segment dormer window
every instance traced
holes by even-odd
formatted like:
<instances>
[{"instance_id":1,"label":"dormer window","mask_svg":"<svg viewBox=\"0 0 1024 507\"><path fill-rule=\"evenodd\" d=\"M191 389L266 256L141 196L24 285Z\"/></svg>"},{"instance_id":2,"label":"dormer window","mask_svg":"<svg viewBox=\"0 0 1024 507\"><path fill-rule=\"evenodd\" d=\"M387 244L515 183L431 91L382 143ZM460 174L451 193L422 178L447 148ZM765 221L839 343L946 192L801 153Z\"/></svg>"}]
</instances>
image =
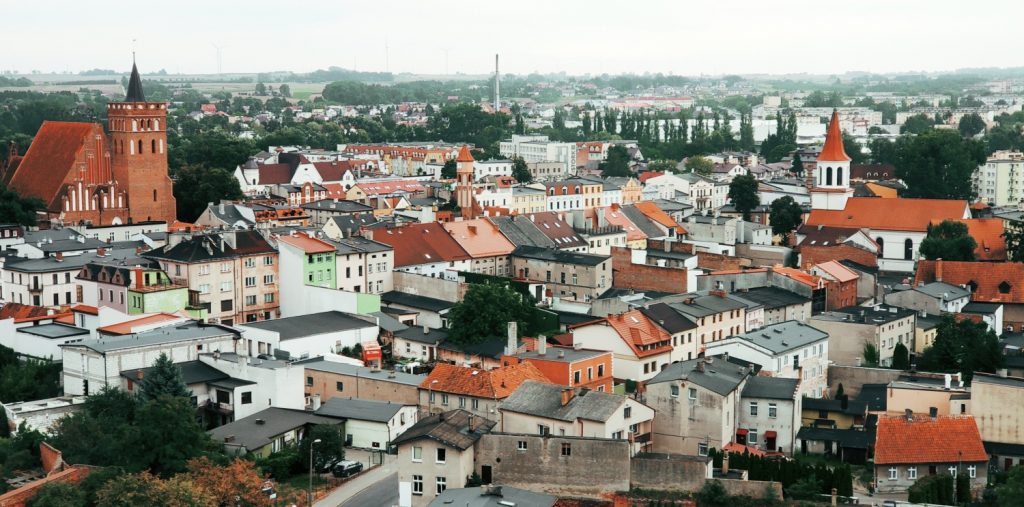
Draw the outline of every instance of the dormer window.
<instances>
[{"instance_id":1,"label":"dormer window","mask_svg":"<svg viewBox=\"0 0 1024 507\"><path fill-rule=\"evenodd\" d=\"M1004 281L999 284L998 288L1000 293L1003 294L1009 294L1012 288L1012 286L1006 281Z\"/></svg>"},{"instance_id":2,"label":"dormer window","mask_svg":"<svg viewBox=\"0 0 1024 507\"><path fill-rule=\"evenodd\" d=\"M968 288L969 288L971 293L975 293L977 291L978 285L974 280L970 280L967 284Z\"/></svg>"}]
</instances>

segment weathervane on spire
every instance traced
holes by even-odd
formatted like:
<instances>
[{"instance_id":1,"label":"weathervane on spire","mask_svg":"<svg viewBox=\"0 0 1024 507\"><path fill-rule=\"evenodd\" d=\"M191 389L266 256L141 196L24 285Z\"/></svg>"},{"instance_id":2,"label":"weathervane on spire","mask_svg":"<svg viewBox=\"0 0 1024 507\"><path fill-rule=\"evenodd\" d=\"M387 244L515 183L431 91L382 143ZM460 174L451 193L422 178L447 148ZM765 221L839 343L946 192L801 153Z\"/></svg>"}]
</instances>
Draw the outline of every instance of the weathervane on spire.
<instances>
[{"instance_id":1,"label":"weathervane on spire","mask_svg":"<svg viewBox=\"0 0 1024 507\"><path fill-rule=\"evenodd\" d=\"M131 49L133 60L133 66L135 63L136 45L137 39L133 38L132 40L132 44Z\"/></svg>"}]
</instances>

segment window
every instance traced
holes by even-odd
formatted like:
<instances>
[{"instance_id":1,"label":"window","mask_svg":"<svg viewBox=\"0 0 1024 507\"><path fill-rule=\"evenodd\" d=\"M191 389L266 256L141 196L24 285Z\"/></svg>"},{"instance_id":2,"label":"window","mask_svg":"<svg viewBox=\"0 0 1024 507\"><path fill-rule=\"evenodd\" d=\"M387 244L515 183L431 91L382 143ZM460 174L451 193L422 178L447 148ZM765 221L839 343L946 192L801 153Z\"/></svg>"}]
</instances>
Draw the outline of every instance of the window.
<instances>
[{"instance_id":1,"label":"window","mask_svg":"<svg viewBox=\"0 0 1024 507\"><path fill-rule=\"evenodd\" d=\"M412 462L422 462L422 447L418 446L414 446L412 449Z\"/></svg>"},{"instance_id":2,"label":"window","mask_svg":"<svg viewBox=\"0 0 1024 507\"><path fill-rule=\"evenodd\" d=\"M621 431L617 431L612 434L612 439L618 440L622 440L623 438L623 431L619 430Z\"/></svg>"},{"instance_id":3,"label":"window","mask_svg":"<svg viewBox=\"0 0 1024 507\"><path fill-rule=\"evenodd\" d=\"M251 276L249 277L245 277L245 286L248 287L255 287L256 285L256 278L255 276Z\"/></svg>"},{"instance_id":4,"label":"window","mask_svg":"<svg viewBox=\"0 0 1024 507\"><path fill-rule=\"evenodd\" d=\"M225 300L221 300L221 311L223 312L232 311L233 307L233 301L229 299Z\"/></svg>"},{"instance_id":5,"label":"window","mask_svg":"<svg viewBox=\"0 0 1024 507\"><path fill-rule=\"evenodd\" d=\"M604 365L602 364L603 365L598 365L597 375L599 379L600 378L603 377L604 373Z\"/></svg>"},{"instance_id":6,"label":"window","mask_svg":"<svg viewBox=\"0 0 1024 507\"><path fill-rule=\"evenodd\" d=\"M273 257L267 256L268 257L264 257L264 265L272 265L274 264L273 259Z\"/></svg>"},{"instance_id":7,"label":"window","mask_svg":"<svg viewBox=\"0 0 1024 507\"><path fill-rule=\"evenodd\" d=\"M246 404L251 404L252 402L252 393L250 392L244 392L242 393L241 394L241 402L243 405Z\"/></svg>"},{"instance_id":8,"label":"window","mask_svg":"<svg viewBox=\"0 0 1024 507\"><path fill-rule=\"evenodd\" d=\"M473 410L478 410L479 408L479 400L474 398L475 399L472 399L471 405Z\"/></svg>"},{"instance_id":9,"label":"window","mask_svg":"<svg viewBox=\"0 0 1024 507\"><path fill-rule=\"evenodd\" d=\"M464 409L466 405L466 398L461 396L460 396L458 402L459 400L459 408Z\"/></svg>"},{"instance_id":10,"label":"window","mask_svg":"<svg viewBox=\"0 0 1024 507\"><path fill-rule=\"evenodd\" d=\"M708 454L708 444L706 443L698 443L698 455L701 456L707 456Z\"/></svg>"},{"instance_id":11,"label":"window","mask_svg":"<svg viewBox=\"0 0 1024 507\"><path fill-rule=\"evenodd\" d=\"M306 379L306 385L308 386L312 386L314 385L314 381L312 376L307 376Z\"/></svg>"},{"instance_id":12,"label":"window","mask_svg":"<svg viewBox=\"0 0 1024 507\"><path fill-rule=\"evenodd\" d=\"M768 417L771 418L776 418L777 416L777 405L774 403L769 403L768 410Z\"/></svg>"},{"instance_id":13,"label":"window","mask_svg":"<svg viewBox=\"0 0 1024 507\"><path fill-rule=\"evenodd\" d=\"M436 478L436 494L442 494L446 489L446 478L440 476Z\"/></svg>"},{"instance_id":14,"label":"window","mask_svg":"<svg viewBox=\"0 0 1024 507\"><path fill-rule=\"evenodd\" d=\"M750 429L748 432L748 445L755 445L757 442L757 438L758 434L756 429Z\"/></svg>"},{"instance_id":15,"label":"window","mask_svg":"<svg viewBox=\"0 0 1024 507\"><path fill-rule=\"evenodd\" d=\"M550 434L550 427L546 425L540 424L538 424L538 434L542 436L546 436Z\"/></svg>"},{"instance_id":16,"label":"window","mask_svg":"<svg viewBox=\"0 0 1024 507\"><path fill-rule=\"evenodd\" d=\"M233 288L233 282L229 281L226 281L221 283L221 292L230 292Z\"/></svg>"},{"instance_id":17,"label":"window","mask_svg":"<svg viewBox=\"0 0 1024 507\"><path fill-rule=\"evenodd\" d=\"M581 381L581 373L579 370L575 370L573 376L573 380L574 384L579 384Z\"/></svg>"},{"instance_id":18,"label":"window","mask_svg":"<svg viewBox=\"0 0 1024 507\"><path fill-rule=\"evenodd\" d=\"M412 475L412 493L415 495L423 495L423 475Z\"/></svg>"},{"instance_id":19,"label":"window","mask_svg":"<svg viewBox=\"0 0 1024 507\"><path fill-rule=\"evenodd\" d=\"M251 257L245 259L244 263L245 267L246 267L250 268L255 266L255 259Z\"/></svg>"},{"instance_id":20,"label":"window","mask_svg":"<svg viewBox=\"0 0 1024 507\"><path fill-rule=\"evenodd\" d=\"M910 480L916 480L917 478L917 468L915 467L908 467L907 470L907 478Z\"/></svg>"},{"instance_id":21,"label":"window","mask_svg":"<svg viewBox=\"0 0 1024 507\"><path fill-rule=\"evenodd\" d=\"M561 456L566 457L571 456L571 444L569 443L562 443L561 446Z\"/></svg>"},{"instance_id":22,"label":"window","mask_svg":"<svg viewBox=\"0 0 1024 507\"><path fill-rule=\"evenodd\" d=\"M680 389L678 385L671 385L670 388L670 396L674 398L678 398Z\"/></svg>"},{"instance_id":23,"label":"window","mask_svg":"<svg viewBox=\"0 0 1024 507\"><path fill-rule=\"evenodd\" d=\"M904 243L904 260L912 260L913 256L913 242L911 238L907 238Z\"/></svg>"},{"instance_id":24,"label":"window","mask_svg":"<svg viewBox=\"0 0 1024 507\"><path fill-rule=\"evenodd\" d=\"M256 305L257 296L253 295L249 295L251 296L246 296L246 303L244 303L248 306L252 306Z\"/></svg>"},{"instance_id":25,"label":"window","mask_svg":"<svg viewBox=\"0 0 1024 507\"><path fill-rule=\"evenodd\" d=\"M448 395L446 394L442 394L441 397L441 404L445 406L449 405L448 404Z\"/></svg>"},{"instance_id":26,"label":"window","mask_svg":"<svg viewBox=\"0 0 1024 507\"><path fill-rule=\"evenodd\" d=\"M446 448L437 448L436 453L435 462L439 464L444 464L446 460Z\"/></svg>"},{"instance_id":27,"label":"window","mask_svg":"<svg viewBox=\"0 0 1024 507\"><path fill-rule=\"evenodd\" d=\"M273 303L274 301L274 294L272 293L268 293L264 295L264 299L265 303Z\"/></svg>"},{"instance_id":28,"label":"window","mask_svg":"<svg viewBox=\"0 0 1024 507\"><path fill-rule=\"evenodd\" d=\"M888 471L889 473L889 480L896 480L897 478L897 468L895 467L889 467Z\"/></svg>"},{"instance_id":29,"label":"window","mask_svg":"<svg viewBox=\"0 0 1024 507\"><path fill-rule=\"evenodd\" d=\"M627 419L631 418L631 413L632 407L628 406L627 405L624 409L624 418Z\"/></svg>"},{"instance_id":30,"label":"window","mask_svg":"<svg viewBox=\"0 0 1024 507\"><path fill-rule=\"evenodd\" d=\"M526 441L521 440L517 442L517 450L522 451L524 451L528 449L527 441Z\"/></svg>"},{"instance_id":31,"label":"window","mask_svg":"<svg viewBox=\"0 0 1024 507\"><path fill-rule=\"evenodd\" d=\"M339 381L337 382L336 383L336 391L338 391L340 392L344 390L344 386L343 382Z\"/></svg>"},{"instance_id":32,"label":"window","mask_svg":"<svg viewBox=\"0 0 1024 507\"><path fill-rule=\"evenodd\" d=\"M208 284L200 284L199 286L199 290L201 294L209 294L210 292L210 285Z\"/></svg>"},{"instance_id":33,"label":"window","mask_svg":"<svg viewBox=\"0 0 1024 507\"><path fill-rule=\"evenodd\" d=\"M758 414L758 404L755 402L751 402L749 408L750 412L750 416L757 416Z\"/></svg>"},{"instance_id":34,"label":"window","mask_svg":"<svg viewBox=\"0 0 1024 507\"><path fill-rule=\"evenodd\" d=\"M697 390L694 388L689 388L688 391L688 398L691 400L696 400L697 398Z\"/></svg>"},{"instance_id":35,"label":"window","mask_svg":"<svg viewBox=\"0 0 1024 507\"><path fill-rule=\"evenodd\" d=\"M971 465L967 467L969 475L969 478L973 479L976 478L977 474L977 468L975 465Z\"/></svg>"}]
</instances>

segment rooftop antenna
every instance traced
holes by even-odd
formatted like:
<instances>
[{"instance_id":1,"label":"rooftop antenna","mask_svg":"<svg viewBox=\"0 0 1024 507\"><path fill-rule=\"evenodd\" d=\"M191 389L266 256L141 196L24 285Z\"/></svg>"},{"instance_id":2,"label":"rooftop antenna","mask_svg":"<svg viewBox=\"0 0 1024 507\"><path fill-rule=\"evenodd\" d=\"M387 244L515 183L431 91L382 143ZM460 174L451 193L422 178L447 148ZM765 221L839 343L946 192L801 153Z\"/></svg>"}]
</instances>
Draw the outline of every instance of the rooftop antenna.
<instances>
[{"instance_id":1,"label":"rooftop antenna","mask_svg":"<svg viewBox=\"0 0 1024 507\"><path fill-rule=\"evenodd\" d=\"M133 65L135 65L136 57L136 53L137 39L133 38L132 41L132 57Z\"/></svg>"},{"instance_id":2,"label":"rooftop antenna","mask_svg":"<svg viewBox=\"0 0 1024 507\"><path fill-rule=\"evenodd\" d=\"M211 42L211 45L215 48L216 56L217 74L222 74L222 48L216 44Z\"/></svg>"}]
</instances>

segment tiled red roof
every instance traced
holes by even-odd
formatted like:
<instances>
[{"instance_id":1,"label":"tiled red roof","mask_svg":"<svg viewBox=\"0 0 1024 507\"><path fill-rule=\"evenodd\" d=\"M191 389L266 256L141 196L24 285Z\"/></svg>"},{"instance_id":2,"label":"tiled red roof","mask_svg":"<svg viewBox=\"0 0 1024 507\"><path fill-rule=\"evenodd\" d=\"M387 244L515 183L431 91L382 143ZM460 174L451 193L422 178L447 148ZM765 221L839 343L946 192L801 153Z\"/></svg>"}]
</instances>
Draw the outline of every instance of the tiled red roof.
<instances>
[{"instance_id":1,"label":"tiled red roof","mask_svg":"<svg viewBox=\"0 0 1024 507\"><path fill-rule=\"evenodd\" d=\"M344 175L352 166L346 161L332 161L330 162L322 162L314 163L313 165L320 175L323 182L336 182L341 180Z\"/></svg>"},{"instance_id":2,"label":"tiled red roof","mask_svg":"<svg viewBox=\"0 0 1024 507\"><path fill-rule=\"evenodd\" d=\"M507 239L493 223L485 219L474 219L444 223L443 226L461 247L474 258L483 258L511 254L516 247Z\"/></svg>"},{"instance_id":3,"label":"tiled red roof","mask_svg":"<svg viewBox=\"0 0 1024 507\"><path fill-rule=\"evenodd\" d=\"M1024 263L1006 262L1001 263L977 262L920 260L917 264L915 284L941 281L955 285L965 285L972 289L971 300L981 302L1024 303Z\"/></svg>"},{"instance_id":4,"label":"tiled red roof","mask_svg":"<svg viewBox=\"0 0 1024 507\"><path fill-rule=\"evenodd\" d=\"M895 178L895 166L892 164L852 164L850 168L850 180L887 180Z\"/></svg>"},{"instance_id":5,"label":"tiled red roof","mask_svg":"<svg viewBox=\"0 0 1024 507\"><path fill-rule=\"evenodd\" d=\"M664 172L648 171L639 175L639 181L641 184L645 183L648 179L659 176L663 176L665 174Z\"/></svg>"},{"instance_id":6,"label":"tiled red roof","mask_svg":"<svg viewBox=\"0 0 1024 507\"><path fill-rule=\"evenodd\" d=\"M842 133L840 129L838 112L834 110L829 124L825 142L821 151L817 158L817 162L836 161L850 161L851 159L846 153L843 144Z\"/></svg>"},{"instance_id":7,"label":"tiled red roof","mask_svg":"<svg viewBox=\"0 0 1024 507\"><path fill-rule=\"evenodd\" d=\"M16 323L27 319L31 319L48 316L49 310L43 307L27 305L19 303L10 302L0 307L0 320L4 320L14 318Z\"/></svg>"},{"instance_id":8,"label":"tiled red roof","mask_svg":"<svg viewBox=\"0 0 1024 507\"><path fill-rule=\"evenodd\" d=\"M460 149L456 161L459 162L474 162L474 158L470 152L467 145L463 145Z\"/></svg>"},{"instance_id":9,"label":"tiled red roof","mask_svg":"<svg viewBox=\"0 0 1024 507\"><path fill-rule=\"evenodd\" d=\"M527 380L534 380L546 383L552 383L536 366L528 362L523 362L488 370L459 366L446 363L438 363L433 370L421 384L420 388L435 391L484 398L503 399L508 396Z\"/></svg>"},{"instance_id":10,"label":"tiled red roof","mask_svg":"<svg viewBox=\"0 0 1024 507\"><path fill-rule=\"evenodd\" d=\"M968 226L968 233L975 239L977 246L975 253L976 260L985 261L1007 261L1007 249L1004 234L1004 220L997 218L981 218L976 219L961 220Z\"/></svg>"},{"instance_id":11,"label":"tiled red roof","mask_svg":"<svg viewBox=\"0 0 1024 507\"><path fill-rule=\"evenodd\" d=\"M939 416L934 419L927 416L915 416L910 421L904 416L881 416L878 421L875 444L875 465L898 464L934 464L962 462L982 462L988 460L976 422L972 416Z\"/></svg>"},{"instance_id":12,"label":"tiled red roof","mask_svg":"<svg viewBox=\"0 0 1024 507\"><path fill-rule=\"evenodd\" d=\"M70 171L75 170L74 163L91 133L102 134L102 129L95 123L45 121L38 131L29 148L10 181L10 186L24 196L33 196L41 198L51 210L57 206L57 200L61 186Z\"/></svg>"},{"instance_id":13,"label":"tiled red roof","mask_svg":"<svg viewBox=\"0 0 1024 507\"><path fill-rule=\"evenodd\" d=\"M639 310L632 310L618 315L609 315L605 319L623 340L633 351L637 357L645 357L671 351L673 347L668 343L671 339L670 335ZM654 346L648 350L640 349L647 346Z\"/></svg>"},{"instance_id":14,"label":"tiled red roof","mask_svg":"<svg viewBox=\"0 0 1024 507\"><path fill-rule=\"evenodd\" d=\"M335 252L336 248L329 243L310 237L305 234L300 233L293 236L282 236L278 238L278 241L292 246L299 249L307 254L331 252Z\"/></svg>"},{"instance_id":15,"label":"tiled red roof","mask_svg":"<svg viewBox=\"0 0 1024 507\"><path fill-rule=\"evenodd\" d=\"M629 241L643 240L648 239L647 235L631 220L621 210L616 204L608 207L604 208L604 217L608 224L615 226L621 227L626 234L626 240Z\"/></svg>"},{"instance_id":16,"label":"tiled red roof","mask_svg":"<svg viewBox=\"0 0 1024 507\"><path fill-rule=\"evenodd\" d=\"M669 229L675 229L677 234L686 234L685 229L654 203L649 201L635 203L634 207L650 219Z\"/></svg>"},{"instance_id":17,"label":"tiled red roof","mask_svg":"<svg viewBox=\"0 0 1024 507\"><path fill-rule=\"evenodd\" d=\"M291 182L293 173L293 169L289 164L281 163L276 164L263 164L259 166L259 177L258 181L260 185L281 184L287 184Z\"/></svg>"},{"instance_id":18,"label":"tiled red roof","mask_svg":"<svg viewBox=\"0 0 1024 507\"><path fill-rule=\"evenodd\" d=\"M806 223L810 226L820 225L850 228L868 228L876 230L913 231L925 232L928 225L935 220L954 219L962 219L970 216L966 201L958 200L918 199L899 198L887 199L853 197L848 199L844 210L828 210L816 209L811 211Z\"/></svg>"},{"instance_id":19,"label":"tiled red roof","mask_svg":"<svg viewBox=\"0 0 1024 507\"><path fill-rule=\"evenodd\" d=\"M804 272L794 268L782 267L774 267L773 271L808 286L812 288L816 288L820 286L822 282L820 277Z\"/></svg>"},{"instance_id":20,"label":"tiled red roof","mask_svg":"<svg viewBox=\"0 0 1024 507\"><path fill-rule=\"evenodd\" d=\"M424 223L384 229L374 230L372 239L393 247L395 252L395 268L408 266L440 262L449 262L471 259L470 255L457 243L439 223Z\"/></svg>"},{"instance_id":21,"label":"tiled red roof","mask_svg":"<svg viewBox=\"0 0 1024 507\"><path fill-rule=\"evenodd\" d=\"M567 248L571 248L588 245L586 241L582 239L568 223L555 212L539 212L528 215L540 231L556 243L556 248L562 249Z\"/></svg>"},{"instance_id":22,"label":"tiled red roof","mask_svg":"<svg viewBox=\"0 0 1024 507\"><path fill-rule=\"evenodd\" d=\"M387 181L363 182L357 182L357 186L368 196L374 196L384 194L391 194L399 192L412 193L418 193L425 192L426 189L417 180L391 180Z\"/></svg>"}]
</instances>

